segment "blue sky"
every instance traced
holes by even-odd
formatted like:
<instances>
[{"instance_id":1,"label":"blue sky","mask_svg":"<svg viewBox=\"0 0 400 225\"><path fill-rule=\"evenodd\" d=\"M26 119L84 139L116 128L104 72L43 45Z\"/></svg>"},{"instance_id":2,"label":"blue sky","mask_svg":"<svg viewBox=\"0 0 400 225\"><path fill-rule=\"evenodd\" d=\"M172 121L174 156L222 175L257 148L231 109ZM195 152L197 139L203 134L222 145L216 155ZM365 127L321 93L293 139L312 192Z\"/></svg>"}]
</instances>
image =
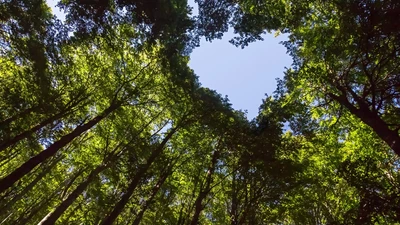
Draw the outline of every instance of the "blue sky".
<instances>
[{"instance_id":1,"label":"blue sky","mask_svg":"<svg viewBox=\"0 0 400 225\"><path fill-rule=\"evenodd\" d=\"M191 56L190 66L195 72L203 86L213 89L222 94L222 96L227 95L234 109L248 110L248 119L254 118L258 113L258 108L266 94L270 94L276 89L276 78L283 76L284 67L290 67L292 61L289 55L286 54L286 49L279 42L285 40L285 36L279 36L275 38L273 34L268 34L264 35L264 41L254 42L244 49L238 48L228 42L234 35L231 30L220 40L215 40L211 43L202 39L200 47L194 50ZM47 0L48 4L53 8L53 12L62 20L63 15L55 6L57 0ZM193 0L189 0L189 4L194 6ZM193 13L196 14L197 9L194 7Z\"/></svg>"},{"instance_id":2,"label":"blue sky","mask_svg":"<svg viewBox=\"0 0 400 225\"><path fill-rule=\"evenodd\" d=\"M203 86L216 90L224 96L227 95L235 109L248 110L248 119L254 118L258 113L258 108L266 94L272 94L276 87L276 78L283 76L284 67L290 67L292 61L290 56L286 54L286 48L278 43L286 38L284 36L275 38L272 33L264 36L264 41L252 43L244 49L238 48L228 42L234 35L232 32L226 34L222 40L217 40L210 43L202 40L200 47L194 50L191 56L190 67L194 70Z\"/></svg>"}]
</instances>

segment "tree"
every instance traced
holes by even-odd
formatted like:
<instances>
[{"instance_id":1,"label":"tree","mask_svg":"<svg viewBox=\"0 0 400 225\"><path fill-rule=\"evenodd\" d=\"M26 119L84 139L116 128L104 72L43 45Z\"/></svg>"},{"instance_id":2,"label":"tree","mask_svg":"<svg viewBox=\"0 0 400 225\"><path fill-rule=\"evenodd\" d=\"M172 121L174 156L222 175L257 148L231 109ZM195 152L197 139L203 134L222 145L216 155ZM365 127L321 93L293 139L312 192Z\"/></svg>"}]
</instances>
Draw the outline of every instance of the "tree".
<instances>
[{"instance_id":1,"label":"tree","mask_svg":"<svg viewBox=\"0 0 400 225\"><path fill-rule=\"evenodd\" d=\"M298 2L210 1L198 0L200 14L193 18L186 1L75 1L65 0L58 4L66 11L67 21L63 23L54 17L45 3L39 0L11 1L0 6L0 70L0 116L0 222L6 224L229 224L233 225L256 224L387 224L399 222L399 158L381 139L390 144L396 136L381 131L375 125L383 121L392 134L396 132L397 88L396 73L397 25L387 25L398 4L390 1L334 2L302 1ZM201 86L188 64L190 51L204 35L208 41L220 37L232 25L240 36L231 41L242 46L259 39L264 31L277 30L290 33L290 40L285 43L295 60L294 66L285 73L285 79L279 80L276 92L264 99L257 117L248 122L245 112L234 110L228 100L213 90ZM380 119L371 120L371 113L375 113ZM363 117L359 111L371 111Z\"/></svg>"},{"instance_id":2,"label":"tree","mask_svg":"<svg viewBox=\"0 0 400 225\"><path fill-rule=\"evenodd\" d=\"M398 108L396 101L398 97L397 82L397 58L394 53L398 48L397 29L389 30L384 24L392 24L388 16L398 8L398 4L391 1L368 2L361 1L352 3L328 4L323 4L315 14L318 19L312 22L318 24L313 28L295 32L292 38L292 43L287 45L293 49L292 54L298 58L298 72L294 81L288 77L288 81L299 87L300 83L297 81L313 79L317 82L312 87L304 90L309 94L314 93L315 88L322 88L324 96L319 95L317 99L323 104L329 104L330 99L335 101L355 115L372 128L382 140L386 142L399 155L398 145L399 141L398 125L396 121ZM340 16L335 19L332 14L327 14L327 10L335 11ZM322 25L322 21L330 21L326 25ZM333 37L329 40L326 39L326 35Z\"/></svg>"},{"instance_id":3,"label":"tree","mask_svg":"<svg viewBox=\"0 0 400 225\"><path fill-rule=\"evenodd\" d=\"M231 42L238 46L245 46L254 41L262 39L261 34L272 31L289 34L289 40L284 43L294 60L293 71L288 71L285 80L289 88L295 92L293 98L300 97L307 100L311 105L317 102L330 108L332 113L338 114L338 108L334 103L344 107L367 124L399 155L399 129L398 118L399 112L398 68L399 28L392 15L399 11L399 5L397 1L327 1L323 2L315 1L278 2L268 1L257 3L250 1L222 1L222 2L210 1L199 1L201 16L209 19L204 22L203 27L209 28L211 33L218 33L220 37L230 23L234 27L239 36L234 38Z\"/></svg>"}]
</instances>

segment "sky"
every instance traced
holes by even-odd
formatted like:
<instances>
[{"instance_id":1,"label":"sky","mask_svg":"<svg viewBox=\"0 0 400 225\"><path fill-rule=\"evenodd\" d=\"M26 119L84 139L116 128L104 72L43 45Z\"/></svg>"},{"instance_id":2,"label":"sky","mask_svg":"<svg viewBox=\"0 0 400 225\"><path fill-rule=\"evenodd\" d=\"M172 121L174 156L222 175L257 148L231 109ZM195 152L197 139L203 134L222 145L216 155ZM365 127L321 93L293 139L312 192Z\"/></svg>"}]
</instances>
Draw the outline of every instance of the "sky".
<instances>
[{"instance_id":1,"label":"sky","mask_svg":"<svg viewBox=\"0 0 400 225\"><path fill-rule=\"evenodd\" d=\"M264 41L252 43L244 49L238 48L228 42L235 35L231 32L225 34L222 40L217 40L210 43L203 40L199 48L195 49L191 55L190 66L199 77L199 80L203 86L216 90L223 96L227 95L234 109L248 110L247 118L251 119L257 116L259 107L266 93L270 95L276 88L276 78L282 78L285 67L290 67L292 61L290 56L286 54L286 48L278 42L285 40L285 37L279 37L275 38L273 34L268 34L264 36Z\"/></svg>"},{"instance_id":2,"label":"sky","mask_svg":"<svg viewBox=\"0 0 400 225\"><path fill-rule=\"evenodd\" d=\"M250 120L257 116L259 107L266 94L271 95L276 88L276 78L281 78L286 67L290 67L292 61L290 56L286 54L286 48L278 42L286 40L286 36L279 36L275 38L273 34L268 34L264 35L264 41L259 41L251 44L243 49L234 46L228 42L234 35L231 30L220 40L214 40L210 43L203 39L199 47L195 49L191 55L189 65L199 77L202 86L215 90L223 96L227 95L234 109L248 110L247 116ZM55 7L57 0L47 0L49 5L58 18L63 19L64 15L59 9ZM194 8L192 13L197 14L197 9L194 5L193 0L189 0L189 4Z\"/></svg>"}]
</instances>

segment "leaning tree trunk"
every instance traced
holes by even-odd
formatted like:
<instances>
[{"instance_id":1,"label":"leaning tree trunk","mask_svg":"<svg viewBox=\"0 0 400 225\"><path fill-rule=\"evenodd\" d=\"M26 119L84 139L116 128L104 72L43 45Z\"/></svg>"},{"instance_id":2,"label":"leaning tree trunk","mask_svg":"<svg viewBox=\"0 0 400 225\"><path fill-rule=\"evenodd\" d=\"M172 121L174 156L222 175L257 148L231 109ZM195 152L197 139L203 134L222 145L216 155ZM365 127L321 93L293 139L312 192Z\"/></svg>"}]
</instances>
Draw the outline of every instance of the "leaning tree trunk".
<instances>
[{"instance_id":1,"label":"leaning tree trunk","mask_svg":"<svg viewBox=\"0 0 400 225\"><path fill-rule=\"evenodd\" d=\"M79 184L71 194L69 194L67 198L59 205L57 207L53 212L51 212L44 217L38 224L39 225L43 225L47 224L48 225L55 224L55 223L59 218L72 204L83 192L89 185L98 175L100 173L109 167L108 166L108 165L118 159L119 153L116 153L117 149L118 151L119 146L117 146L113 151L109 153L107 157L102 161L104 162L99 165L93 170L91 172L87 177L86 180Z\"/></svg>"},{"instance_id":2,"label":"leaning tree trunk","mask_svg":"<svg viewBox=\"0 0 400 225\"><path fill-rule=\"evenodd\" d=\"M35 156L31 158L10 174L2 179L0 182L0 194L6 190L10 187L17 181L30 172L38 165L54 155L62 148L68 144L77 137L97 124L120 106L120 104L113 104L99 115L95 117L91 120L85 124L76 128L70 133L64 136L59 140L55 142L46 149L41 152Z\"/></svg>"},{"instance_id":3,"label":"leaning tree trunk","mask_svg":"<svg viewBox=\"0 0 400 225\"><path fill-rule=\"evenodd\" d=\"M24 139L29 137L32 134L44 127L50 124L59 119L63 118L67 113L65 112L60 112L44 120L38 124L28 130L24 131L23 132L8 140L7 140L0 144L0 152L3 151L9 147L16 144L20 141Z\"/></svg>"},{"instance_id":4,"label":"leaning tree trunk","mask_svg":"<svg viewBox=\"0 0 400 225\"><path fill-rule=\"evenodd\" d=\"M400 138L398 130L391 130L382 118L378 115L370 110L367 104L360 99L356 99L359 106L358 108L351 104L345 95L338 96L333 94L329 94L330 97L342 105L346 107L349 111L360 119L366 124L371 127L374 131L381 139L387 143L396 154L400 156Z\"/></svg>"},{"instance_id":5,"label":"leaning tree trunk","mask_svg":"<svg viewBox=\"0 0 400 225\"><path fill-rule=\"evenodd\" d=\"M141 210L137 216L132 224L133 225L139 225L143 216L145 212L148 208L151 203L158 192L163 184L166 180L169 175L169 172L167 171L161 175L158 181L154 187L153 187L151 195L145 202Z\"/></svg>"},{"instance_id":6,"label":"leaning tree trunk","mask_svg":"<svg viewBox=\"0 0 400 225\"><path fill-rule=\"evenodd\" d=\"M205 188L201 190L195 202L195 211L192 220L190 224L192 225L196 225L198 224L200 215L204 207L202 201L206 198L208 194L211 190L212 176L215 170L216 163L219 156L219 151L215 150L213 154L210 166L209 167L207 173Z\"/></svg>"},{"instance_id":7,"label":"leaning tree trunk","mask_svg":"<svg viewBox=\"0 0 400 225\"><path fill-rule=\"evenodd\" d=\"M2 143L0 145L0 152L3 151L9 147L16 144L20 141L24 139L29 137L32 134L36 132L42 128L54 122L55 121L60 119L72 113L72 109L80 103L83 99L79 99L71 105L61 112L58 113L44 120L38 124L31 128L23 132L8 140L6 140Z\"/></svg>"},{"instance_id":8,"label":"leaning tree trunk","mask_svg":"<svg viewBox=\"0 0 400 225\"><path fill-rule=\"evenodd\" d=\"M57 194L59 190L54 191L49 197L41 202L34 208L28 213L25 214L25 213L21 215L21 217L14 223L11 224L15 224L22 225L29 224L28 222L39 212L48 205L48 204ZM27 217L26 215L27 214Z\"/></svg>"},{"instance_id":9,"label":"leaning tree trunk","mask_svg":"<svg viewBox=\"0 0 400 225\"><path fill-rule=\"evenodd\" d=\"M64 157L59 157L50 164L50 165L37 175L35 179L31 182L19 193L10 201L6 203L3 207L0 208L0 212L4 212L8 211L10 207L18 201L30 191L31 191L34 186L51 171L52 167L53 169L56 164Z\"/></svg>"},{"instance_id":10,"label":"leaning tree trunk","mask_svg":"<svg viewBox=\"0 0 400 225\"><path fill-rule=\"evenodd\" d=\"M38 104L37 106L31 107L19 113L4 120L0 122L0 129L2 129L10 124L15 121L26 116L40 107L39 106Z\"/></svg>"},{"instance_id":11,"label":"leaning tree trunk","mask_svg":"<svg viewBox=\"0 0 400 225\"><path fill-rule=\"evenodd\" d=\"M52 212L51 212L38 223L38 225L48 225L55 224L55 223L59 218L72 204L83 192L88 186L97 176L100 172L101 172L108 167L104 164L100 164L102 165L97 166L89 175L85 181L78 185L74 191Z\"/></svg>"},{"instance_id":12,"label":"leaning tree trunk","mask_svg":"<svg viewBox=\"0 0 400 225\"><path fill-rule=\"evenodd\" d=\"M101 223L101 225L109 225L113 224L128 202L131 196L139 183L139 182L146 173L148 169L159 155L161 155L162 152L165 146L170 139L177 130L177 128L173 128L160 144L152 153L147 161L147 163L140 168L129 185L126 191L123 195L120 201L116 204L114 208L111 212Z\"/></svg>"}]
</instances>

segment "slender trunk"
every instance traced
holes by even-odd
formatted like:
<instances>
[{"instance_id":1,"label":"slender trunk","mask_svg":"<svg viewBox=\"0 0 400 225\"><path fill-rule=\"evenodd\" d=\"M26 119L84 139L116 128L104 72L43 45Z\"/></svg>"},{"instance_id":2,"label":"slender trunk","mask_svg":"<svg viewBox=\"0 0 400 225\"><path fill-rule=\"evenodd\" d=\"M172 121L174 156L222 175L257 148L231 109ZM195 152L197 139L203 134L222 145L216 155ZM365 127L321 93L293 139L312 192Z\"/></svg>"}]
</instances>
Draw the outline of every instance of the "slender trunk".
<instances>
[{"instance_id":1,"label":"slender trunk","mask_svg":"<svg viewBox=\"0 0 400 225\"><path fill-rule=\"evenodd\" d=\"M195 202L195 212L193 216L192 220L190 224L193 225L197 225L199 220L200 215L204 207L202 201L206 198L208 194L211 190L212 176L215 170L215 166L217 162L217 160L219 156L219 151L214 151L212 158L211 163L208 169L207 174L205 188L201 190Z\"/></svg>"},{"instance_id":2,"label":"slender trunk","mask_svg":"<svg viewBox=\"0 0 400 225\"><path fill-rule=\"evenodd\" d=\"M63 224L71 224L73 223L69 222L70 219L74 217L75 213L82 208L83 202L78 203L73 209L71 209L69 214L68 214L66 219ZM95 222L94 224L96 224Z\"/></svg>"},{"instance_id":3,"label":"slender trunk","mask_svg":"<svg viewBox=\"0 0 400 225\"><path fill-rule=\"evenodd\" d=\"M330 97L339 103L344 106L353 114L362 120L366 124L371 127L380 138L387 143L396 154L400 156L400 138L399 134L397 130L391 130L385 122L376 113L372 112L366 104L362 100L358 100L357 102L360 108L355 107L354 105L350 103L348 99L344 95L338 96L333 94L329 94Z\"/></svg>"},{"instance_id":4,"label":"slender trunk","mask_svg":"<svg viewBox=\"0 0 400 225\"><path fill-rule=\"evenodd\" d=\"M7 224L21 224L20 221L24 221L27 217L25 216L30 216L32 212L36 213L38 211L34 210L41 206L41 201L48 201L48 199L46 199L42 200L43 198L43 196L39 196L38 198L34 199L34 201L28 203L31 203L25 207L24 206L24 210L19 212L17 211L19 215L18 218L11 222L9 220ZM52 194L51 199L55 195L53 191L53 196Z\"/></svg>"},{"instance_id":5,"label":"slender trunk","mask_svg":"<svg viewBox=\"0 0 400 225\"><path fill-rule=\"evenodd\" d=\"M166 172L165 173L161 175L156 185L153 187L151 195L145 202L141 210L137 216L136 217L132 225L139 225L142 218L145 212L153 200L156 195L167 178L169 174L170 173Z\"/></svg>"},{"instance_id":6,"label":"slender trunk","mask_svg":"<svg viewBox=\"0 0 400 225\"><path fill-rule=\"evenodd\" d=\"M16 144L20 141L26 138L27 138L32 134L36 132L42 128L50 124L55 121L60 119L72 113L73 111L72 109L85 99L84 98L80 98L75 101L70 101L62 111L44 120L38 124L28 130L24 131L21 133L12 138L7 140L3 140L4 142L0 144L0 152L11 146Z\"/></svg>"},{"instance_id":7,"label":"slender trunk","mask_svg":"<svg viewBox=\"0 0 400 225\"><path fill-rule=\"evenodd\" d=\"M182 205L182 206L180 211L178 220L177 225L181 225L185 224L185 219L183 215L184 211L183 213L185 206L183 202Z\"/></svg>"},{"instance_id":8,"label":"slender trunk","mask_svg":"<svg viewBox=\"0 0 400 225\"><path fill-rule=\"evenodd\" d=\"M201 191L198 196L195 202L195 211L190 224L193 225L197 225L200 217L201 211L202 213L203 207L202 203L203 199L208 195L205 192Z\"/></svg>"},{"instance_id":9,"label":"slender trunk","mask_svg":"<svg viewBox=\"0 0 400 225\"><path fill-rule=\"evenodd\" d=\"M1 165L0 163L0 168L1 168L7 164L11 161L18 156L19 156L19 151L15 151L10 154L4 154L5 156L0 159Z\"/></svg>"},{"instance_id":10,"label":"slender trunk","mask_svg":"<svg viewBox=\"0 0 400 225\"><path fill-rule=\"evenodd\" d=\"M70 194L68 196L53 212L51 212L38 223L38 225L48 225L55 224L55 223L58 219L70 206L83 192L88 186L97 176L102 171L108 167L104 164L102 164L98 166L88 175L87 179L77 186L75 190Z\"/></svg>"},{"instance_id":11,"label":"slender trunk","mask_svg":"<svg viewBox=\"0 0 400 225\"><path fill-rule=\"evenodd\" d=\"M39 105L28 108L23 111L2 121L0 123L0 129L2 129L7 126L14 121L15 121L20 118L22 118L39 108Z\"/></svg>"},{"instance_id":12,"label":"slender trunk","mask_svg":"<svg viewBox=\"0 0 400 225\"><path fill-rule=\"evenodd\" d=\"M232 200L230 213L231 225L237 225L238 221L237 211L238 206L238 202L237 195L238 194L236 188L236 173L233 173L232 184L232 191L231 196Z\"/></svg>"},{"instance_id":13,"label":"slender trunk","mask_svg":"<svg viewBox=\"0 0 400 225\"><path fill-rule=\"evenodd\" d=\"M44 177L48 174L51 170L63 157L60 157L55 160L46 168L40 173L38 174L34 180L30 183L19 193L9 202L3 207L0 208L0 212L4 212L8 211L10 207L18 201L30 191L31 191L34 186Z\"/></svg>"},{"instance_id":14,"label":"slender trunk","mask_svg":"<svg viewBox=\"0 0 400 225\"><path fill-rule=\"evenodd\" d=\"M63 118L66 114L67 116L68 112L61 112L57 114L56 114L45 120L44 120L35 126L23 132L8 140L7 140L0 144L0 152L3 151L9 147L16 144L20 141L24 139L29 137L29 136L37 131L42 128L48 125L57 120Z\"/></svg>"},{"instance_id":15,"label":"slender trunk","mask_svg":"<svg viewBox=\"0 0 400 225\"><path fill-rule=\"evenodd\" d=\"M364 195L361 195L360 198L360 202L358 211L357 218L355 222L355 224L360 225L365 224L369 224L370 216L367 208L368 206L368 201Z\"/></svg>"},{"instance_id":16,"label":"slender trunk","mask_svg":"<svg viewBox=\"0 0 400 225\"><path fill-rule=\"evenodd\" d=\"M84 181L76 187L74 191L70 194L68 196L53 212L51 212L44 217L38 224L42 225L45 224L54 224L58 219L72 204L83 192L88 186L98 175L100 173L106 169L111 162L115 161L118 157L118 153L115 153L119 147L119 144L112 152L108 154L108 156L104 159L102 164L98 165L88 176L85 181ZM75 178L71 180L74 182ZM63 191L66 192L68 188Z\"/></svg>"},{"instance_id":17,"label":"slender trunk","mask_svg":"<svg viewBox=\"0 0 400 225\"><path fill-rule=\"evenodd\" d=\"M10 187L17 181L34 169L35 167L49 158L55 155L58 151L84 132L88 130L98 123L119 107L119 104L113 104L99 115L95 117L84 125L76 127L72 132L64 136L59 140L55 142L46 149L41 152L35 156L31 158L26 162L7 176L0 180L0 194L6 190Z\"/></svg>"},{"instance_id":18,"label":"slender trunk","mask_svg":"<svg viewBox=\"0 0 400 225\"><path fill-rule=\"evenodd\" d=\"M111 212L101 223L101 225L111 225L117 218L124 208L139 183L139 182L146 173L148 169L155 160L162 152L165 146L170 139L177 130L177 128L173 128L170 132L164 139L161 143L152 153L147 161L147 163L140 168L129 185L126 191L123 195L120 201L116 204L114 208Z\"/></svg>"},{"instance_id":19,"label":"slender trunk","mask_svg":"<svg viewBox=\"0 0 400 225\"><path fill-rule=\"evenodd\" d=\"M27 217L23 217L28 213L21 214L23 215L18 219L16 223L12 223L15 224L21 225L30 224L28 223L32 218L34 216L45 207L46 207L51 200L55 197L58 191L57 189L56 191L51 194L51 196L45 200L39 203L39 205L35 208L32 209L30 213L29 213Z\"/></svg>"},{"instance_id":20,"label":"slender trunk","mask_svg":"<svg viewBox=\"0 0 400 225\"><path fill-rule=\"evenodd\" d=\"M0 225L1 225L9 219L14 213L15 212L11 212L6 218L1 221Z\"/></svg>"},{"instance_id":21,"label":"slender trunk","mask_svg":"<svg viewBox=\"0 0 400 225\"><path fill-rule=\"evenodd\" d=\"M240 225L245 224L246 224L245 221L246 223L248 212L250 207L249 204L246 203L246 205L243 211L238 224Z\"/></svg>"},{"instance_id":22,"label":"slender trunk","mask_svg":"<svg viewBox=\"0 0 400 225\"><path fill-rule=\"evenodd\" d=\"M72 178L67 181L66 180L66 184L63 189L65 189L61 192L60 199L64 199L69 189L75 181L79 177L84 173L85 169L83 167L82 169L78 169L78 170L73 176L72 174Z\"/></svg>"},{"instance_id":23,"label":"slender trunk","mask_svg":"<svg viewBox=\"0 0 400 225\"><path fill-rule=\"evenodd\" d=\"M68 196L53 212L51 212L42 219L38 224L42 225L49 224L47 225L54 224L58 219L72 204L83 192L89 185L98 175L100 173L106 169L111 162L113 162L118 159L119 153L115 153L118 149L120 145L118 145L103 161L103 163L97 166L87 177L85 181L84 181L76 187L74 191L70 194ZM65 194L66 190L64 190L64 192L63 197ZM76 179L71 179L74 180Z\"/></svg>"}]
</instances>

